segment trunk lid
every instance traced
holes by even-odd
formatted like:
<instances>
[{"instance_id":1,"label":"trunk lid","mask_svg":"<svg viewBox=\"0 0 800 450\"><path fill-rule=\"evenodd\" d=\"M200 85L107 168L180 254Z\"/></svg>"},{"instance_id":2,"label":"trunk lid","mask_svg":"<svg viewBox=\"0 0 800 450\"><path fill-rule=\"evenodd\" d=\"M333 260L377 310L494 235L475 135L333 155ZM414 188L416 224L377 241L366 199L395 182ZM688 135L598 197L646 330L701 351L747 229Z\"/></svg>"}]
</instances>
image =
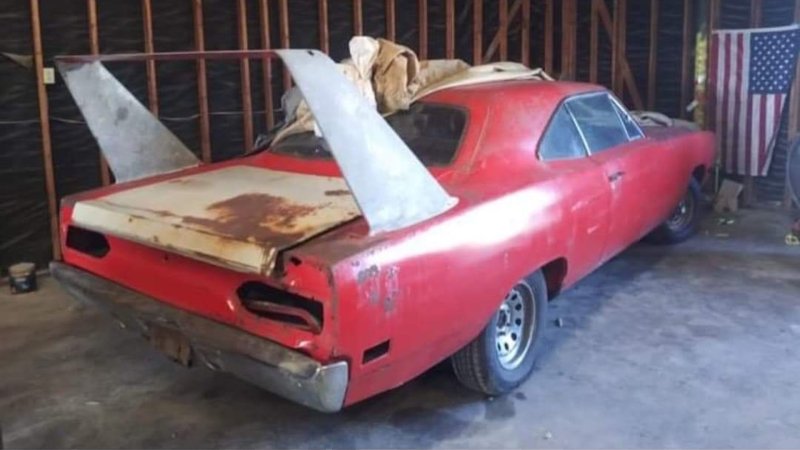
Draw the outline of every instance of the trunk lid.
<instances>
[{"instance_id":1,"label":"trunk lid","mask_svg":"<svg viewBox=\"0 0 800 450\"><path fill-rule=\"evenodd\" d=\"M191 175L181 176L87 200L78 201L74 206L72 221L75 225L173 252L235 270L266 275L274 269L278 252L355 218L361 214L343 178L293 173L249 166L237 165Z\"/></svg>"}]
</instances>

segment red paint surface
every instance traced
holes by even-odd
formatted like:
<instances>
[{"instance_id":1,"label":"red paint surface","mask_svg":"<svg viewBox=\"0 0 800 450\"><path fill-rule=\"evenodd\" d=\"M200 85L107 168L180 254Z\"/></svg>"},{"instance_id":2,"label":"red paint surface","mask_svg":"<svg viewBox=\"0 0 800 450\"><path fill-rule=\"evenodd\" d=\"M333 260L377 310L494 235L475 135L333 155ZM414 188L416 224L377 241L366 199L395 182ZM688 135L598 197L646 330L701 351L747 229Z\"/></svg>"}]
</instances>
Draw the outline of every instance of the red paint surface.
<instances>
[{"instance_id":1,"label":"red paint surface","mask_svg":"<svg viewBox=\"0 0 800 450\"><path fill-rule=\"evenodd\" d=\"M458 205L440 216L406 229L369 237L365 221L356 220L283 254L285 273L259 280L324 303L324 328L319 335L252 315L239 304L234 291L244 282L258 278L109 236L111 252L100 260L78 253L62 244L65 261L174 306L185 309L301 351L322 362L349 360L350 374L346 405L405 383L464 346L480 332L514 282L555 260L567 263L561 288L568 287L666 219L685 191L693 170L711 167L713 156L712 134L658 129L646 138L585 159L553 162L539 162L536 150L541 134L559 103L569 95L602 88L584 84L541 82L507 82L448 89L427 97L431 101L461 105L469 111L469 126L453 165L430 169L450 194L460 199ZM314 174L340 176L334 161L311 161L266 153L158 177L162 179L239 164ZM149 180L107 187L64 199L61 212L62 236L66 236L74 202L153 182ZM391 339L389 354L362 365L363 351ZM624 176L611 183L608 175L624 171Z\"/></svg>"}]
</instances>

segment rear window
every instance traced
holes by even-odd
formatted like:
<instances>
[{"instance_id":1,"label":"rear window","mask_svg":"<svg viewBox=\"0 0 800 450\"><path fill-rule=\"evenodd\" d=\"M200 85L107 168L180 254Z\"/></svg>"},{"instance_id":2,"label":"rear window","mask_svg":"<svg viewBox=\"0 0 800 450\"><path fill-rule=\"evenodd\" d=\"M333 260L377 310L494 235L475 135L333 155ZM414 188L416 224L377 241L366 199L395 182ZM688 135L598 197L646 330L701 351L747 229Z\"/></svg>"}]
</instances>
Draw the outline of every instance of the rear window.
<instances>
[{"instance_id":1,"label":"rear window","mask_svg":"<svg viewBox=\"0 0 800 450\"><path fill-rule=\"evenodd\" d=\"M415 103L406 111L399 111L385 118L388 123L425 166L441 166L450 164L455 157L466 127L467 117L465 110L452 106L437 104ZM288 136L273 146L271 152L307 158L331 159L332 155L324 139L310 131Z\"/></svg>"}]
</instances>

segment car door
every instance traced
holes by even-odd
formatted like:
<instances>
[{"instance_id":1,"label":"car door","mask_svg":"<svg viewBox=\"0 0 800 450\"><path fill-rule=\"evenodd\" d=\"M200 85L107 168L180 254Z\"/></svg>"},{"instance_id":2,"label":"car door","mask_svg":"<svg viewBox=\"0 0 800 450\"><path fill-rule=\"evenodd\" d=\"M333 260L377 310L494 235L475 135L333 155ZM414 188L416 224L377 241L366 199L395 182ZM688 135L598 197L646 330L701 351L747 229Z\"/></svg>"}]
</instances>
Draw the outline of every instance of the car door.
<instances>
[{"instance_id":1,"label":"car door","mask_svg":"<svg viewBox=\"0 0 800 450\"><path fill-rule=\"evenodd\" d=\"M554 114L539 144L538 156L546 171L551 189L559 194L560 218L558 229L558 238L566 245L566 257L569 262L571 279L577 279L587 274L599 265L603 257L609 219L610 201L610 188L603 167L590 158L584 142L576 125L566 106L562 104Z\"/></svg>"},{"instance_id":2,"label":"car door","mask_svg":"<svg viewBox=\"0 0 800 450\"><path fill-rule=\"evenodd\" d=\"M661 208L650 195L653 191L652 185L658 184L658 160L648 149L652 144L628 115L621 116L622 109L607 92L597 92L572 98L567 103L567 107L574 118L589 151L592 160L601 166L610 191L611 202L608 229L608 237L605 244L604 259L609 259L639 239L656 224L652 222L660 216L657 212Z\"/></svg>"}]
</instances>

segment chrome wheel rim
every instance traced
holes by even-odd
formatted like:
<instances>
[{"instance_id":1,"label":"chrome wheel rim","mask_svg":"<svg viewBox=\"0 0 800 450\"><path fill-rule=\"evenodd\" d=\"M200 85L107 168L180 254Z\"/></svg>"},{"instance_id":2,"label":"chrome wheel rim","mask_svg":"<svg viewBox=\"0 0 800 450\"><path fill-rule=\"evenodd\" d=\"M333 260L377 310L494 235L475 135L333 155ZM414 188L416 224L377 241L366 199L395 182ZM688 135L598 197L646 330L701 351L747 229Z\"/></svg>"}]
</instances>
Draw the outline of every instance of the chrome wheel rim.
<instances>
[{"instance_id":1,"label":"chrome wheel rim","mask_svg":"<svg viewBox=\"0 0 800 450\"><path fill-rule=\"evenodd\" d=\"M526 283L518 283L505 297L496 315L495 328L495 351L501 366L508 370L513 370L520 366L524 360L530 347L535 326L535 304L532 290Z\"/></svg>"},{"instance_id":2,"label":"chrome wheel rim","mask_svg":"<svg viewBox=\"0 0 800 450\"><path fill-rule=\"evenodd\" d=\"M694 198L690 190L684 196L665 224L672 230L679 230L691 223L694 213Z\"/></svg>"}]
</instances>

